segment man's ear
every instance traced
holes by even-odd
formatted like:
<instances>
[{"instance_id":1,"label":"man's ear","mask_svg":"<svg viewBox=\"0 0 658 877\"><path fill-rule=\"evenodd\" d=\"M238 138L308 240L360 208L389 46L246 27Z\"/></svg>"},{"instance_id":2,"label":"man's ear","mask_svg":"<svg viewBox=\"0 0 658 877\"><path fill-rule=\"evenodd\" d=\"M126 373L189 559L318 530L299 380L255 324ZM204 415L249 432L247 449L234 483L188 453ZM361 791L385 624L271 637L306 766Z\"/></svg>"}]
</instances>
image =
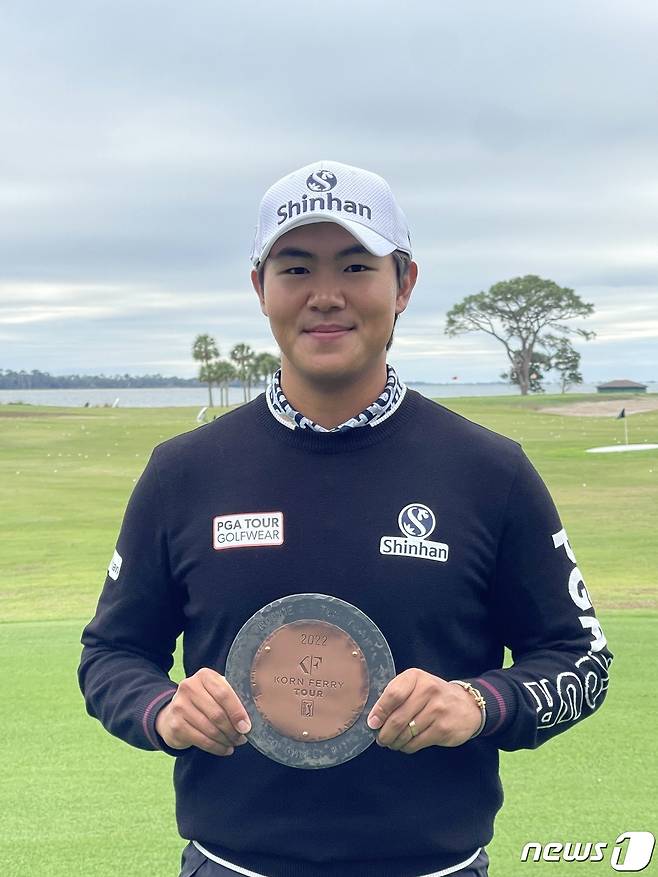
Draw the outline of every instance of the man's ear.
<instances>
[{"instance_id":1,"label":"man's ear","mask_svg":"<svg viewBox=\"0 0 658 877\"><path fill-rule=\"evenodd\" d=\"M259 299L261 310L263 314L268 316L265 303L264 291L259 281L258 271L256 269L252 269L251 274L251 281L254 289Z\"/></svg>"},{"instance_id":2,"label":"man's ear","mask_svg":"<svg viewBox=\"0 0 658 877\"><path fill-rule=\"evenodd\" d=\"M399 288L396 298L396 306L395 310L396 314L402 313L406 308L409 302L412 292L417 280L418 274L418 264L411 260L405 276Z\"/></svg>"}]
</instances>

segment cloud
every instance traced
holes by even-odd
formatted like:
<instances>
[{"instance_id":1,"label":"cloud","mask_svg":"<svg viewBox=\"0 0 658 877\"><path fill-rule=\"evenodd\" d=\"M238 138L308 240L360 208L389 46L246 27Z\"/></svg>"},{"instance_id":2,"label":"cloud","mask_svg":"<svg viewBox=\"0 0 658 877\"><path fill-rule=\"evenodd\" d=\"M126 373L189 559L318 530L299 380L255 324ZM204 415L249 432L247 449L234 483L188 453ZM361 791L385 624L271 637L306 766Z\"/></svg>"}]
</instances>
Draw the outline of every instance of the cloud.
<instances>
[{"instance_id":1,"label":"cloud","mask_svg":"<svg viewBox=\"0 0 658 877\"><path fill-rule=\"evenodd\" d=\"M656 338L650 313L609 318L607 307L615 299L652 305L658 294L658 250L655 243L658 133L654 85L658 78L658 6L639 0L570 5L474 0L461 4L408 3L403 12L390 0L321 4L315 0L218 5L214 0L191 0L186 5L152 0L66 0L54 6L42 0L28 0L2 9L0 67L2 162L0 169L0 323L5 367L136 371L177 366L182 375L194 334L208 330L226 347L241 340L263 347L274 344L250 288L248 259L259 198L273 179L316 158L327 157L371 168L389 179L408 217L422 274L392 351L417 378L434 379L449 360L482 379L495 379L500 369L487 341L446 340L441 324L451 304L502 279L533 272L575 289L595 305L599 339L582 352L585 368L603 368L599 353L631 363L636 343ZM658 372L658 351L646 347L646 366Z\"/></svg>"}]
</instances>

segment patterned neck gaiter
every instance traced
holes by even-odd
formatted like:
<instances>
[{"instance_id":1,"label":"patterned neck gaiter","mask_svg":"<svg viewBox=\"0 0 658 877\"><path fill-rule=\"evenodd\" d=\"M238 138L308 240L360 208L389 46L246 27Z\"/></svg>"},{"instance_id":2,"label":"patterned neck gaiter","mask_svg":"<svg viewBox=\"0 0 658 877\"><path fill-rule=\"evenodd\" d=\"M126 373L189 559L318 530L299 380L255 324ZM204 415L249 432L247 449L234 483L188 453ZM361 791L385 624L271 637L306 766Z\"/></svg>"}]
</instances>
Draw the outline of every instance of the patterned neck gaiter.
<instances>
[{"instance_id":1,"label":"patterned neck gaiter","mask_svg":"<svg viewBox=\"0 0 658 877\"><path fill-rule=\"evenodd\" d=\"M385 387L379 397L358 415L331 429L327 429L309 419L290 405L280 385L281 369L274 374L266 390L266 398L269 409L275 418L291 429L310 429L317 432L344 432L350 429L368 425L372 427L376 426L394 412L403 400L407 387L398 377L393 367L387 364L387 379Z\"/></svg>"}]
</instances>

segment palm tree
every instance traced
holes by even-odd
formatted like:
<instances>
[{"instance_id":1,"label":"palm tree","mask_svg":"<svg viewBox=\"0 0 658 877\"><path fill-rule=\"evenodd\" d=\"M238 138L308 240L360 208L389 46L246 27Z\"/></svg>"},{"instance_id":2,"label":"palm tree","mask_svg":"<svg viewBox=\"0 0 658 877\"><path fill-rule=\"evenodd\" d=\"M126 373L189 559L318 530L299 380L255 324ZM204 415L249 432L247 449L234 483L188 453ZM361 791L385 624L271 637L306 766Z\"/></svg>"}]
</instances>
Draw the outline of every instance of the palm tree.
<instances>
[{"instance_id":1,"label":"palm tree","mask_svg":"<svg viewBox=\"0 0 658 877\"><path fill-rule=\"evenodd\" d=\"M280 367L280 358L266 352L256 354L254 366L254 375L257 380L261 380L267 383L276 370Z\"/></svg>"},{"instance_id":2,"label":"palm tree","mask_svg":"<svg viewBox=\"0 0 658 877\"><path fill-rule=\"evenodd\" d=\"M236 370L232 364L225 360L217 360L210 365L211 370L212 382L218 386L220 391L220 406L229 407L229 384L237 375Z\"/></svg>"},{"instance_id":3,"label":"palm tree","mask_svg":"<svg viewBox=\"0 0 658 877\"><path fill-rule=\"evenodd\" d=\"M230 352L230 359L235 363L237 370L237 376L241 380L243 387L243 397L245 402L249 401L250 396L251 382L253 374L253 367L255 359L255 352L249 345L241 342L235 345Z\"/></svg>"},{"instance_id":4,"label":"palm tree","mask_svg":"<svg viewBox=\"0 0 658 877\"><path fill-rule=\"evenodd\" d=\"M192 349L192 354L194 359L202 363L199 372L199 380L204 383L208 383L209 401L209 407L213 407L212 388L212 373L210 367L212 360L216 359L219 355L219 350L213 337L207 334L201 334L196 337Z\"/></svg>"}]
</instances>

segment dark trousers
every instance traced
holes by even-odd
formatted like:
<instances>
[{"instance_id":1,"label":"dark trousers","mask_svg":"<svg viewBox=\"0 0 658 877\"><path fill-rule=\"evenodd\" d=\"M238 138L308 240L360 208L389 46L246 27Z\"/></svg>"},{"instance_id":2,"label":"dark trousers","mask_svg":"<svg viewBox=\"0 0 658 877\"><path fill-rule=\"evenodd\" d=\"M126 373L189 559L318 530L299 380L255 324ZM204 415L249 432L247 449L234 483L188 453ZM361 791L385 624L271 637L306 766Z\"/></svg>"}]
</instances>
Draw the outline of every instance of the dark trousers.
<instances>
[{"instance_id":1,"label":"dark trousers","mask_svg":"<svg viewBox=\"0 0 658 877\"><path fill-rule=\"evenodd\" d=\"M190 842L183 852L182 859L182 868L180 877L219 877L239 877L239 872L227 868L207 858ZM455 877L488 877L488 857L484 849L472 864L465 869L455 872Z\"/></svg>"}]
</instances>

